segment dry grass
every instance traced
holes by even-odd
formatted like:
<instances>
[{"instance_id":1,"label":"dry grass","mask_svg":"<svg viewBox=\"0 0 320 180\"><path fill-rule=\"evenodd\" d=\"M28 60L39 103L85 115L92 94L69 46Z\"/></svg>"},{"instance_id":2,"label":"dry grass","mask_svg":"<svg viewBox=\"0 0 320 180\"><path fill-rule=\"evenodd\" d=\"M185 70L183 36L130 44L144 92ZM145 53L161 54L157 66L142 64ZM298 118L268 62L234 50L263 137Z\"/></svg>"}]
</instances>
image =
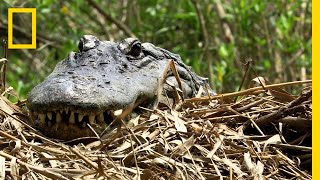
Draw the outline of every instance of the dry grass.
<instances>
[{"instance_id":1,"label":"dry grass","mask_svg":"<svg viewBox=\"0 0 320 180\"><path fill-rule=\"evenodd\" d=\"M13 179L108 179L262 179L266 178L279 179L289 179L293 178L306 179L311 179L311 109L311 88L305 88L297 98L281 90L279 86L274 86L267 88L263 88L202 98L189 99L179 103L174 108L160 107L139 116L108 133L100 140L87 144L67 145L43 136L23 122L22 110L8 101L3 94L0 100L0 114L1 118L0 129L0 178ZM234 98L240 95L241 97L234 103Z\"/></svg>"}]
</instances>

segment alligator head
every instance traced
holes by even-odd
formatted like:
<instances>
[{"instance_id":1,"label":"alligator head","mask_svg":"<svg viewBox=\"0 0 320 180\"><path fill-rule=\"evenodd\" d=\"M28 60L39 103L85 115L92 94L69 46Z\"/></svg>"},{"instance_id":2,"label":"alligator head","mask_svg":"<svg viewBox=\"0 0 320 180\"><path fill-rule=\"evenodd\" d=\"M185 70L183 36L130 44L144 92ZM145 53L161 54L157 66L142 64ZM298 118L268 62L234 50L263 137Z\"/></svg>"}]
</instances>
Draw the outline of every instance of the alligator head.
<instances>
[{"instance_id":1,"label":"alligator head","mask_svg":"<svg viewBox=\"0 0 320 180\"><path fill-rule=\"evenodd\" d=\"M101 132L115 117L114 113L121 109L125 109L133 106L138 103L142 106L146 106L151 104L156 100L160 80L163 74L169 59L172 59L176 65L180 77L184 95L186 97L191 97L195 95L201 86L207 83L206 79L196 75L189 67L184 64L179 56L161 48L156 47L150 43L140 43L136 38L128 38L118 43L107 41L101 41L95 37L90 35L86 35L80 39L78 46L78 52L71 52L66 59L58 63L52 73L40 84L35 87L29 94L27 105L34 125L47 136L65 140L69 140L86 136L93 136L92 130L88 127L88 123L96 132ZM173 89L172 86L179 86L173 74L168 72L166 76L166 81L162 94L167 97L171 98Z\"/></svg>"}]
</instances>

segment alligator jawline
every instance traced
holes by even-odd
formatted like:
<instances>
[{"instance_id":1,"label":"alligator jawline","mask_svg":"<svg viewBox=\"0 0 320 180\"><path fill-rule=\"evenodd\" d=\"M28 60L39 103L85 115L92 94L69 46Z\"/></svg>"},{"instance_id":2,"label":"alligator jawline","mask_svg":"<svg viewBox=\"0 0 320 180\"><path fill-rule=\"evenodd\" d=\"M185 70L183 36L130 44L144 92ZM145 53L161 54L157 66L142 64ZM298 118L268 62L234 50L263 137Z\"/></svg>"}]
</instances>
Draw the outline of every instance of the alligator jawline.
<instances>
[{"instance_id":1,"label":"alligator jawline","mask_svg":"<svg viewBox=\"0 0 320 180\"><path fill-rule=\"evenodd\" d=\"M49 128L57 124L70 126L71 125L79 128L80 129L86 129L88 128L87 124L90 124L91 126L102 125L110 124L115 118L115 113L118 113L115 111L111 110L107 110L103 112L97 113L89 113L91 112L82 113L70 110L68 111L63 110L59 110L57 111L50 111L38 113L38 112L33 111L30 113L33 120L38 122L38 124L46 125Z\"/></svg>"}]
</instances>

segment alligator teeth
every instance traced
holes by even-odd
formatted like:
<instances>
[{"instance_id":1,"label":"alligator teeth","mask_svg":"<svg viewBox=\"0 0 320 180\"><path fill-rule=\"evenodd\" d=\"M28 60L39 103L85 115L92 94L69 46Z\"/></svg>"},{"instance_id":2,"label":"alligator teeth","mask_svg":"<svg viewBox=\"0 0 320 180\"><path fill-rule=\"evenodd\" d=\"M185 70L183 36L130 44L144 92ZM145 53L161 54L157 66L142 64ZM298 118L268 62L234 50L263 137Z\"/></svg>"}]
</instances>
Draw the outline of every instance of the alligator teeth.
<instances>
[{"instance_id":1,"label":"alligator teeth","mask_svg":"<svg viewBox=\"0 0 320 180\"><path fill-rule=\"evenodd\" d=\"M93 115L89 115L89 122L91 125L94 124L95 116Z\"/></svg>"},{"instance_id":2,"label":"alligator teeth","mask_svg":"<svg viewBox=\"0 0 320 180\"><path fill-rule=\"evenodd\" d=\"M75 119L74 112L71 111L71 114L69 118L69 123L74 124L75 123Z\"/></svg>"},{"instance_id":3,"label":"alligator teeth","mask_svg":"<svg viewBox=\"0 0 320 180\"><path fill-rule=\"evenodd\" d=\"M52 120L52 114L53 113L49 112L47 114L48 119L51 120Z\"/></svg>"},{"instance_id":4,"label":"alligator teeth","mask_svg":"<svg viewBox=\"0 0 320 180\"><path fill-rule=\"evenodd\" d=\"M62 121L62 118L60 113L58 111L56 114L56 122L59 123Z\"/></svg>"},{"instance_id":5,"label":"alligator teeth","mask_svg":"<svg viewBox=\"0 0 320 180\"><path fill-rule=\"evenodd\" d=\"M78 117L78 121L81 122L83 120L84 114L79 113Z\"/></svg>"},{"instance_id":6,"label":"alligator teeth","mask_svg":"<svg viewBox=\"0 0 320 180\"><path fill-rule=\"evenodd\" d=\"M39 114L40 121L43 123L45 123L46 114Z\"/></svg>"},{"instance_id":7,"label":"alligator teeth","mask_svg":"<svg viewBox=\"0 0 320 180\"><path fill-rule=\"evenodd\" d=\"M99 115L98 113L97 120L99 122L104 122L104 115L105 114L101 113Z\"/></svg>"},{"instance_id":8,"label":"alligator teeth","mask_svg":"<svg viewBox=\"0 0 320 180\"><path fill-rule=\"evenodd\" d=\"M115 111L114 110L114 114L113 112L114 116L118 116L123 113L121 112L124 110L120 109Z\"/></svg>"},{"instance_id":9,"label":"alligator teeth","mask_svg":"<svg viewBox=\"0 0 320 180\"><path fill-rule=\"evenodd\" d=\"M62 109L54 111L48 111L44 113L32 112L31 110L30 114L32 118L37 120L41 123L45 124L49 127L54 124L57 123L62 123L66 125L76 124L77 126L82 127L87 127L87 122L91 125L95 125L96 123L100 125L104 123L108 124L109 120L111 122L115 117L120 115L123 113L123 109L119 109L115 111L111 110L107 110L103 112L98 113L96 112L88 112L91 114L85 113L75 112L70 109Z\"/></svg>"}]
</instances>

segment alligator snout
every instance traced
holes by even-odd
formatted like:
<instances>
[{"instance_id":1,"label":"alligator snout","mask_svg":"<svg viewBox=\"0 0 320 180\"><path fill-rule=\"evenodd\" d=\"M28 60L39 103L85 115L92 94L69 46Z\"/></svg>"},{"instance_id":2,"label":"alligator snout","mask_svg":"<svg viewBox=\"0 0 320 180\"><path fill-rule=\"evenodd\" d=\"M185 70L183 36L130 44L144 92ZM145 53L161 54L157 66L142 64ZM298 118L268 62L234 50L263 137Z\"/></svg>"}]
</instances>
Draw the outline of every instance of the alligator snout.
<instances>
[{"instance_id":1,"label":"alligator snout","mask_svg":"<svg viewBox=\"0 0 320 180\"><path fill-rule=\"evenodd\" d=\"M157 80L148 75L148 79L140 73L130 73L130 77L127 73L117 73L116 68L108 68L109 71L102 71L97 69L84 67L78 69L66 72L59 72L51 74L46 80L34 88L29 94L27 105L35 125L40 129L48 129L43 133L60 139L69 140L86 136L93 136L93 132L87 125L91 126L99 133L108 125L112 122L122 109L126 109L135 105L137 100L151 101L155 98L155 89L151 89L156 86ZM62 131L64 129L67 131Z\"/></svg>"}]
</instances>

